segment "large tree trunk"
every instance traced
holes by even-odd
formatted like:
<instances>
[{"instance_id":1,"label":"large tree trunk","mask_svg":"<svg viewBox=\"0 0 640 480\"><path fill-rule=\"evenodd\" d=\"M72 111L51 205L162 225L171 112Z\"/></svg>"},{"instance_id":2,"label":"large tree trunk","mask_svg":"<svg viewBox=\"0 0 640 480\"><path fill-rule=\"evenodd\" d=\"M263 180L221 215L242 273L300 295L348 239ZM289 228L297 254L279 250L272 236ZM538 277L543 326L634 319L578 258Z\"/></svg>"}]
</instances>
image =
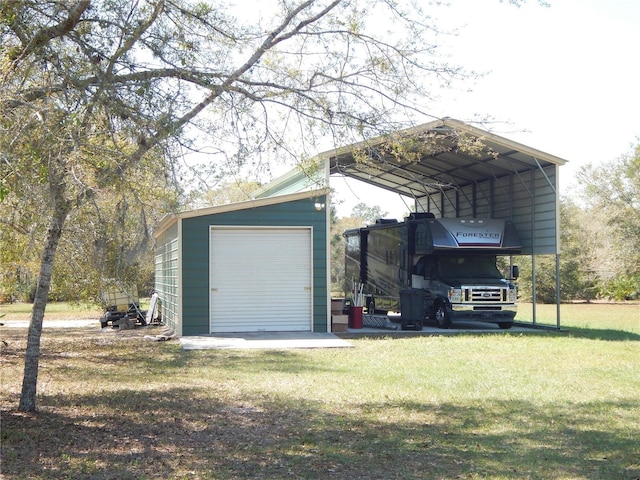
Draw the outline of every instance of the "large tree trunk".
<instances>
[{"instance_id":1,"label":"large tree trunk","mask_svg":"<svg viewBox=\"0 0 640 480\"><path fill-rule=\"evenodd\" d=\"M45 247L41 259L41 264L28 333L23 382L19 406L19 411L32 412L36 410L36 403L37 383L40 353L40 344L44 314L47 302L55 256L64 224L71 208L69 203L64 200L64 189L61 185L62 196L57 198L56 207L49 226Z\"/></svg>"}]
</instances>

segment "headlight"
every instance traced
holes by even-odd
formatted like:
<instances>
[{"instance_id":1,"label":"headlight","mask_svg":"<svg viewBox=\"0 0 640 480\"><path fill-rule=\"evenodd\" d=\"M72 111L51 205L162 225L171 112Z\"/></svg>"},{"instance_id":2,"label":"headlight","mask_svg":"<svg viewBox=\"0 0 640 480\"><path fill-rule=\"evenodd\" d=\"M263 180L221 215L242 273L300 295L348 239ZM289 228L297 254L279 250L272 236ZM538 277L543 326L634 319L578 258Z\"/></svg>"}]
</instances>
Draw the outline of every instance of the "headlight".
<instances>
[{"instance_id":1,"label":"headlight","mask_svg":"<svg viewBox=\"0 0 640 480\"><path fill-rule=\"evenodd\" d=\"M448 292L449 301L452 303L461 303L462 301L462 289L450 288Z\"/></svg>"},{"instance_id":2,"label":"headlight","mask_svg":"<svg viewBox=\"0 0 640 480\"><path fill-rule=\"evenodd\" d=\"M509 302L514 303L516 303L517 299L517 293L516 288L510 288L509 291Z\"/></svg>"}]
</instances>

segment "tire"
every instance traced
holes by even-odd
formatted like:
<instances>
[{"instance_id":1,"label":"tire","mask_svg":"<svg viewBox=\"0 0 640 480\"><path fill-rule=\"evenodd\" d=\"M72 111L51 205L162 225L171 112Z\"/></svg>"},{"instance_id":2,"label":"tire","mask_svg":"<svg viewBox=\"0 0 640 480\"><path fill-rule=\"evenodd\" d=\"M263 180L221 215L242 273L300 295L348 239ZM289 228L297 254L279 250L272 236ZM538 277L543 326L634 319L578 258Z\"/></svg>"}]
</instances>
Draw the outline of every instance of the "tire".
<instances>
[{"instance_id":1,"label":"tire","mask_svg":"<svg viewBox=\"0 0 640 480\"><path fill-rule=\"evenodd\" d=\"M509 322L498 322L498 324L499 328L504 330L509 329L513 326L513 323Z\"/></svg>"},{"instance_id":2,"label":"tire","mask_svg":"<svg viewBox=\"0 0 640 480\"><path fill-rule=\"evenodd\" d=\"M420 320L416 322L414 328L417 331L422 331L423 329L423 320Z\"/></svg>"},{"instance_id":3,"label":"tire","mask_svg":"<svg viewBox=\"0 0 640 480\"><path fill-rule=\"evenodd\" d=\"M448 329L451 325L451 320L449 315L446 309L444 304L442 302L438 302L435 307L435 311L434 316L438 327L444 329Z\"/></svg>"},{"instance_id":4,"label":"tire","mask_svg":"<svg viewBox=\"0 0 640 480\"><path fill-rule=\"evenodd\" d=\"M366 305L367 314L371 315L375 314L375 299L372 297L368 297L367 296Z\"/></svg>"}]
</instances>

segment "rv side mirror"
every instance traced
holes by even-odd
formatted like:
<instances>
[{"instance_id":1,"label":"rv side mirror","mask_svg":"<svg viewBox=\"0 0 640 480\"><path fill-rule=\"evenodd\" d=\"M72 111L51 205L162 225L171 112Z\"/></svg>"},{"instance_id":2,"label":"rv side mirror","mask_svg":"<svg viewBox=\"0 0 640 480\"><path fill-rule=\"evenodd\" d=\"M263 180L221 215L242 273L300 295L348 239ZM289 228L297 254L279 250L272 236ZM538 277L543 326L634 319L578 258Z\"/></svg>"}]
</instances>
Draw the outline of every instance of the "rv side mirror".
<instances>
[{"instance_id":1,"label":"rv side mirror","mask_svg":"<svg viewBox=\"0 0 640 480\"><path fill-rule=\"evenodd\" d=\"M519 277L519 268L517 265L513 265L511 268L511 278L515 280L516 279Z\"/></svg>"}]
</instances>

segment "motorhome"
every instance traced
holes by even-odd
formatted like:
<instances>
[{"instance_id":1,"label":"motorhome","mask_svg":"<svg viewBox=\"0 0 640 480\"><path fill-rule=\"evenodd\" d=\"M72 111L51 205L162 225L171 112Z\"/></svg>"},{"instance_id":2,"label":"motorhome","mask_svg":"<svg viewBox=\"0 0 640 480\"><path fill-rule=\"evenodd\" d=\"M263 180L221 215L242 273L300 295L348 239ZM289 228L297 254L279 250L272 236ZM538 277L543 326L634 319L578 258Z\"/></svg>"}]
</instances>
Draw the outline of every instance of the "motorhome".
<instances>
[{"instance_id":1,"label":"motorhome","mask_svg":"<svg viewBox=\"0 0 640 480\"><path fill-rule=\"evenodd\" d=\"M420 301L424 303L424 319L419 319L416 326L422 329L422 320L433 319L440 328L448 328L455 322L469 320L495 323L504 329L511 328L516 314L517 294L514 282L518 275L517 267L513 265L512 256L520 253L522 247L515 227L510 220L469 218L436 218L432 213L413 213L402 222L382 219L367 227L345 231L345 265L346 281L359 285L363 297L361 301L368 313L402 312L401 297L408 292L420 292ZM497 263L498 257L505 257L509 272L506 276L501 273Z\"/></svg>"}]
</instances>

